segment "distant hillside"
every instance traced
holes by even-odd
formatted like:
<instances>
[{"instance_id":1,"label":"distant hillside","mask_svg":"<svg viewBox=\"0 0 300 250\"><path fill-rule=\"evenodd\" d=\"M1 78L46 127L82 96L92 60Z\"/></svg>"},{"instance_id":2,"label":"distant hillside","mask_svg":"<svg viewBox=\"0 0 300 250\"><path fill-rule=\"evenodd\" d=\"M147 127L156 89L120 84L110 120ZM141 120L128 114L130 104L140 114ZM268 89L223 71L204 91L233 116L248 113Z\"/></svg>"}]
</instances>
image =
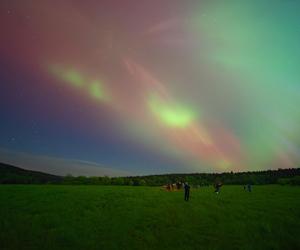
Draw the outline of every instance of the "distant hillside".
<instances>
[{"instance_id":1,"label":"distant hillside","mask_svg":"<svg viewBox=\"0 0 300 250\"><path fill-rule=\"evenodd\" d=\"M0 163L0 184L36 184L57 183L61 183L63 179L63 177L58 176L44 173L36 171L26 170L21 168L6 164L2 163Z\"/></svg>"}]
</instances>

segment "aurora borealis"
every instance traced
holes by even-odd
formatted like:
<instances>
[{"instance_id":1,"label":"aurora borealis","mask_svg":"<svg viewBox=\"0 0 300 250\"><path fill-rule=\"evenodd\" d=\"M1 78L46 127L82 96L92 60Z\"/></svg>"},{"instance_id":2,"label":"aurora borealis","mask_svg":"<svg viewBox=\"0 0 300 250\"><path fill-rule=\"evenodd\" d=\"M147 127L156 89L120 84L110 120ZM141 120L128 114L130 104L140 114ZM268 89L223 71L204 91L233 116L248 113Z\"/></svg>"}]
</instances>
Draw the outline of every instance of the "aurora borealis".
<instances>
[{"instance_id":1,"label":"aurora borealis","mask_svg":"<svg viewBox=\"0 0 300 250\"><path fill-rule=\"evenodd\" d=\"M6 1L0 2L1 55L0 146L4 151L25 153L49 160L49 157L92 162L113 170L133 174L143 174L185 172L213 172L259 170L295 167L299 166L300 140L300 69L300 1L182 1L178 0L156 1L65 1Z\"/></svg>"}]
</instances>

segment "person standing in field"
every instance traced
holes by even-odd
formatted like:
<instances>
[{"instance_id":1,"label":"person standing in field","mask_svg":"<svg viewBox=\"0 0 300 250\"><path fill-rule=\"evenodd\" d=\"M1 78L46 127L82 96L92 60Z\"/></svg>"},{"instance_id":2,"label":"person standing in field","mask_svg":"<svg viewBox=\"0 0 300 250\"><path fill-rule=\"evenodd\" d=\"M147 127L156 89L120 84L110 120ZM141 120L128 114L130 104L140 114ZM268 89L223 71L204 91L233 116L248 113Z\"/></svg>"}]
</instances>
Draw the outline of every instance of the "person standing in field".
<instances>
[{"instance_id":1,"label":"person standing in field","mask_svg":"<svg viewBox=\"0 0 300 250\"><path fill-rule=\"evenodd\" d=\"M252 187L250 183L247 185L248 192L251 192L252 191Z\"/></svg>"},{"instance_id":2,"label":"person standing in field","mask_svg":"<svg viewBox=\"0 0 300 250\"><path fill-rule=\"evenodd\" d=\"M215 184L215 193L218 194L219 194L221 186L224 185L220 182L219 182Z\"/></svg>"},{"instance_id":3,"label":"person standing in field","mask_svg":"<svg viewBox=\"0 0 300 250\"><path fill-rule=\"evenodd\" d=\"M187 181L184 185L185 194L184 197L185 201L188 201L189 199L190 187Z\"/></svg>"}]
</instances>

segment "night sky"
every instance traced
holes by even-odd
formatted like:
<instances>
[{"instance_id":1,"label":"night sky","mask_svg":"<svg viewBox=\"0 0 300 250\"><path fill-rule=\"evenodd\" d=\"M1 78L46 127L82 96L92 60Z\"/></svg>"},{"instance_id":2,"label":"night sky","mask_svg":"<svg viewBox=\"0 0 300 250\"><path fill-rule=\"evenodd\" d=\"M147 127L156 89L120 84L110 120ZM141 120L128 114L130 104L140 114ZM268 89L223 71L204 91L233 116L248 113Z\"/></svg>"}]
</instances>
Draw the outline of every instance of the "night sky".
<instances>
[{"instance_id":1,"label":"night sky","mask_svg":"<svg viewBox=\"0 0 300 250\"><path fill-rule=\"evenodd\" d=\"M1 0L0 8L0 161L28 168L57 174L92 175L132 175L166 173L244 171L295 167L299 166L300 136L300 1L287 0L261 1L238 1L127 0L122 1L104 0L91 1Z\"/></svg>"}]
</instances>

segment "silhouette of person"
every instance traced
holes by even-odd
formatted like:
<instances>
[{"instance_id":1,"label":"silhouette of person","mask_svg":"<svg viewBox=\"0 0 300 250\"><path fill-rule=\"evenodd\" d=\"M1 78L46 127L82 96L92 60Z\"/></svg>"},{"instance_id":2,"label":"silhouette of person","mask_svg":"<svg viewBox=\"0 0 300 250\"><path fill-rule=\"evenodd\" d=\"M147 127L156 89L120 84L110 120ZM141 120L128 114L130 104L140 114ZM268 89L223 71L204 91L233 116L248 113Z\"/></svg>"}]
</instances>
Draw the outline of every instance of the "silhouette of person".
<instances>
[{"instance_id":1,"label":"silhouette of person","mask_svg":"<svg viewBox=\"0 0 300 250\"><path fill-rule=\"evenodd\" d=\"M187 201L189 200L190 187L187 181L184 185L185 195L184 196L184 200Z\"/></svg>"},{"instance_id":2,"label":"silhouette of person","mask_svg":"<svg viewBox=\"0 0 300 250\"><path fill-rule=\"evenodd\" d=\"M252 191L252 187L250 183L247 185L247 189L249 193L250 192Z\"/></svg>"},{"instance_id":3,"label":"silhouette of person","mask_svg":"<svg viewBox=\"0 0 300 250\"><path fill-rule=\"evenodd\" d=\"M215 184L215 193L218 194L219 194L221 186L222 186L222 183L219 182Z\"/></svg>"}]
</instances>

